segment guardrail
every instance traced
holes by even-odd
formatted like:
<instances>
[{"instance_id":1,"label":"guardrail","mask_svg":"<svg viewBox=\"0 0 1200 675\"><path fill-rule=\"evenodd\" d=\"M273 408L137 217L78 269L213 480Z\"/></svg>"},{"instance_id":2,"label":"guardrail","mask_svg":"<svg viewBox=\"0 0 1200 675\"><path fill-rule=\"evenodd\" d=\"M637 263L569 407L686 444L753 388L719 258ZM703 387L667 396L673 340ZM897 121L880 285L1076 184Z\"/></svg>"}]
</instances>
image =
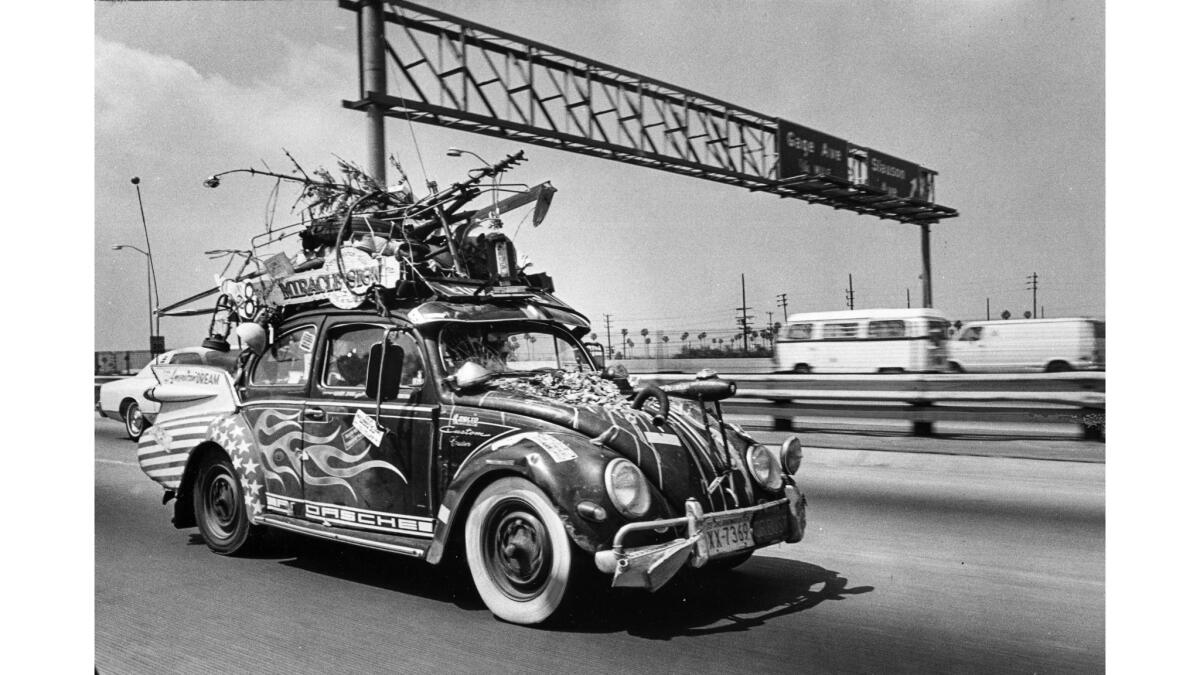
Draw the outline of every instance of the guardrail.
<instances>
[{"instance_id":1,"label":"guardrail","mask_svg":"<svg viewBox=\"0 0 1200 675\"><path fill-rule=\"evenodd\" d=\"M738 395L722 404L731 413L772 417L774 430L798 430L795 418L820 416L853 419L905 420L911 422L913 435L932 436L935 422L1055 423L1079 425L1086 440L1105 440L1105 372L1087 373L1004 375L733 375L728 378L738 383ZM694 379L694 375L637 373L639 384L669 384ZM98 402L100 384L120 376L96 376L95 391Z\"/></svg>"},{"instance_id":2,"label":"guardrail","mask_svg":"<svg viewBox=\"0 0 1200 675\"><path fill-rule=\"evenodd\" d=\"M931 436L937 422L1053 423L1079 425L1085 440L1105 440L1105 372L1098 373L966 375L732 375L727 378L738 383L738 395L722 404L731 413L772 417L774 430L797 430L796 417L835 417L910 421L913 435ZM638 374L640 384L669 384L693 379L693 375L647 374Z\"/></svg>"}]
</instances>

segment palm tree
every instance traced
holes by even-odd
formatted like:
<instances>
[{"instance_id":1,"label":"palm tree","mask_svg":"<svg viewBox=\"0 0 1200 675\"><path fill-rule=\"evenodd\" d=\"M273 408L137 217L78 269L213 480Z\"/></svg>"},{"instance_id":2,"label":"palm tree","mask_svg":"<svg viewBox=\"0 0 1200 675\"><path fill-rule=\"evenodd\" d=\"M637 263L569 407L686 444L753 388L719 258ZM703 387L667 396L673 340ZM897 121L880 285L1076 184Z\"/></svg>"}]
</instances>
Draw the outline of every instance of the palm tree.
<instances>
[{"instance_id":1,"label":"palm tree","mask_svg":"<svg viewBox=\"0 0 1200 675\"><path fill-rule=\"evenodd\" d=\"M661 340L664 346L664 353L665 351L665 345L670 342L668 341L670 340L669 336L665 335L661 336Z\"/></svg>"},{"instance_id":2,"label":"palm tree","mask_svg":"<svg viewBox=\"0 0 1200 675\"><path fill-rule=\"evenodd\" d=\"M680 337L680 341L684 343L684 351L686 351L688 347L687 339L689 336L689 332L684 331Z\"/></svg>"},{"instance_id":3,"label":"palm tree","mask_svg":"<svg viewBox=\"0 0 1200 675\"><path fill-rule=\"evenodd\" d=\"M651 338L645 336L644 340L646 347L646 355L648 359L649 357L649 346L651 342Z\"/></svg>"}]
</instances>

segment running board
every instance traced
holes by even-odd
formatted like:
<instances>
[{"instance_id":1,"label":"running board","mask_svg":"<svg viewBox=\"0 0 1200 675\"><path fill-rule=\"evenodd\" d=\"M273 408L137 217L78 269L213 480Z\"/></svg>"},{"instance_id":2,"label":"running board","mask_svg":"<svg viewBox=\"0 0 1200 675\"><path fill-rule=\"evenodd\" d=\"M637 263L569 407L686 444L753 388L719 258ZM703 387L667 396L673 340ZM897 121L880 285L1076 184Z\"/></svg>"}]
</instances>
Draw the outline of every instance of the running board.
<instances>
[{"instance_id":1,"label":"running board","mask_svg":"<svg viewBox=\"0 0 1200 675\"><path fill-rule=\"evenodd\" d=\"M310 536L423 559L432 541L395 535L378 534L370 532L354 531L331 527L305 520L274 514L266 514L259 519L261 523L284 530Z\"/></svg>"}]
</instances>

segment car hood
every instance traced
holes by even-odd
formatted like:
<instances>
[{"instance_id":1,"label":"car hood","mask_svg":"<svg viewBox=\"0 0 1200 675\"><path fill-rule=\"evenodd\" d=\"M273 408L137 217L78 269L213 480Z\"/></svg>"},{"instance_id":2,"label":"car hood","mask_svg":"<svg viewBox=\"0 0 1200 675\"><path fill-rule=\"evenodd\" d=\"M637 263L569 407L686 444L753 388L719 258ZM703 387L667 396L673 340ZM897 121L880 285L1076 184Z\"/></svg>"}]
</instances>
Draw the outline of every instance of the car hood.
<instances>
[{"instance_id":1,"label":"car hood","mask_svg":"<svg viewBox=\"0 0 1200 675\"><path fill-rule=\"evenodd\" d=\"M729 449L726 454L721 432L715 420L709 419L707 429L697 403L672 398L668 419L661 427L654 425L652 414L623 405L575 405L518 392L493 390L477 395L451 395L449 403L527 416L572 430L591 439L593 443L608 447L637 464L647 478L680 513L687 498L697 498L707 511L722 510L750 505L753 499L741 457L750 440L728 424L724 429ZM657 413L655 402L647 402L647 408ZM727 476L726 480L713 484L719 476Z\"/></svg>"}]
</instances>

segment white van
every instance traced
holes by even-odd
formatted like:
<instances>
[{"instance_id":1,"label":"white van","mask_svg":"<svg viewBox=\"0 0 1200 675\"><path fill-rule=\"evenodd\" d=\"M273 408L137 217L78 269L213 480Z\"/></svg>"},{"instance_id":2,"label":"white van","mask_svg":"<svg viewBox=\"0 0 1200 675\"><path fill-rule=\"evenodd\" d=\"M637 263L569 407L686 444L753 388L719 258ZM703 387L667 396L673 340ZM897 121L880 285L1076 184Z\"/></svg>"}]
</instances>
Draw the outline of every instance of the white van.
<instances>
[{"instance_id":1,"label":"white van","mask_svg":"<svg viewBox=\"0 0 1200 675\"><path fill-rule=\"evenodd\" d=\"M1040 319L970 322L963 325L961 330L949 344L950 369L957 372L1061 372L1075 370L1103 370L1105 366L1105 321L1086 318L1057 318L1053 319Z\"/></svg>"},{"instance_id":2,"label":"white van","mask_svg":"<svg viewBox=\"0 0 1200 675\"><path fill-rule=\"evenodd\" d=\"M870 373L937 372L946 370L948 364L945 347L949 326L947 319L938 310L923 308L907 309L872 309L792 314L776 339L774 357L775 370L799 373Z\"/></svg>"}]
</instances>

